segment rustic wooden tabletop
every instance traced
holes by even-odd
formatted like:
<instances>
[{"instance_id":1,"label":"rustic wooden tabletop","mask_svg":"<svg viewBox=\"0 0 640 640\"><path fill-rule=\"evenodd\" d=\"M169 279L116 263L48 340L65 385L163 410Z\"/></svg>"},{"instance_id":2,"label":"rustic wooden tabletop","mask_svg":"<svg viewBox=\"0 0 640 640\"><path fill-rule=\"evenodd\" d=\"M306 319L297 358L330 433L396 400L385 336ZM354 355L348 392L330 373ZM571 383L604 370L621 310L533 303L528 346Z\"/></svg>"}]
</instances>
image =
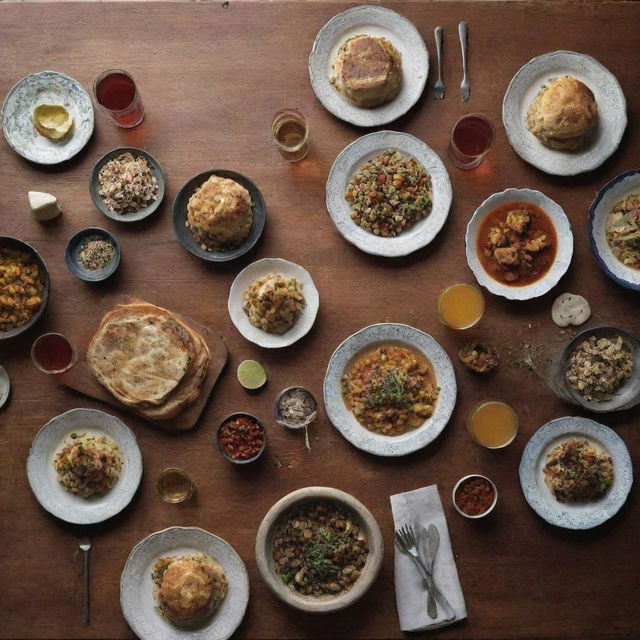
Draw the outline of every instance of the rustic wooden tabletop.
<instances>
[{"instance_id":1,"label":"rustic wooden tabletop","mask_svg":"<svg viewBox=\"0 0 640 640\"><path fill-rule=\"evenodd\" d=\"M25 74L47 69L62 71L89 88L100 71L117 65L130 71L138 83L147 114L135 130L118 129L97 111L95 133L82 153L62 166L42 167L25 161L0 143L0 235L13 235L32 243L45 258L52 276L52 298L40 325L17 339L0 343L0 360L12 379L12 400L0 413L0 560L2 580L0 638L132 638L119 604L119 577L131 548L147 534L174 525L195 525L217 534L237 548L250 573L251 599L237 638L399 638L400 632L394 597L392 520L388 495L436 483L444 504L469 619L433 634L446 639L632 639L640 636L637 536L640 526L638 490L634 488L620 513L598 529L578 533L549 526L526 505L517 470L524 446L537 429L552 418L582 413L558 400L537 375L519 367L513 353L526 344L541 346L567 339L550 320L550 303L563 290L586 295L598 319L640 333L637 294L619 287L601 272L589 250L586 232L587 211L598 189L619 173L640 166L638 3L511 3L396 2L387 4L414 22L434 59L433 27L444 25L446 98L433 101L433 72L418 106L389 127L419 136L441 155L450 172L455 198L446 226L429 247L401 260L386 260L365 255L344 241L325 212L324 187L330 166L341 149L364 132L332 117L316 100L309 83L307 59L315 34L329 18L350 5L340 2L196 3L6 4L0 5L1 96ZM172 437L140 419L70 391L36 370L28 358L31 341L43 331L81 332L105 294L126 293L174 309L223 334L231 358L196 429ZM273 398L282 387L303 383L320 399L326 363L336 346L354 331L381 320L407 323L431 333L453 358L460 391L455 412L441 436L424 450L396 460L365 455L345 441L321 411L310 432L312 452L305 451L303 439L278 427L271 417ZM504 347L504 363L496 376L480 381L462 367L455 353L470 336L453 333L438 324L435 301L441 288L456 281L474 282L464 256L464 232L471 213L488 195L511 186L539 189L563 206L573 226L576 247L571 268L556 289L539 300L517 304L486 294L486 314L474 336L484 336ZM271 504L291 490L318 483L351 492L371 510L381 526L386 547L382 574L370 592L349 610L323 618L299 614L273 597L257 574L253 548L258 525ZM595 172L572 178L549 177L524 163L509 146L500 115L506 87L518 68L533 56L560 49L592 54L618 78L626 96L630 122L619 150ZM39 506L26 481L25 462L34 435L51 417L75 407L94 407L117 414L136 432L144 460L143 483L129 508L93 531L90 628L80 627L82 584L78 540L83 531L54 519ZM251 253L231 264L208 264L187 253L177 242L171 223L171 204L179 188L194 174L210 168L229 168L247 175L260 187L267 203L267 225L261 241ZM263 350L240 337L225 308L229 287L238 270L260 257L284 257L309 269L319 290L322 305L314 328L306 338L284 350ZM169 190L157 215L139 224L119 224L103 217L91 203L88 187L90 168L107 150L123 145L144 147L163 163ZM67 270L62 254L67 240L76 230L98 224L116 234L124 254L116 280L99 285L82 283ZM225 462L214 447L214 431L221 417L239 409L254 413L268 422L269 446L262 463L238 469ZM473 444L464 427L465 414L476 401L498 396L516 407L521 432L506 450L490 451ZM472 173L454 169L446 153L450 127L462 114L479 111L495 122L498 141L482 166ZM286 106L299 108L309 118L312 142L308 159L293 166L283 162L268 137L272 113ZM449 497L455 481L471 471L488 474L499 487L500 501L493 515L480 523L460 518ZM197 489L195 500L178 506L162 503L154 488L158 473L166 466L181 466L193 476ZM30 217L26 190L52 191L65 209L57 223L42 225ZM269 372L268 386L257 395L247 395L235 380L236 365L249 357L263 362ZM638 410L599 418L625 440L637 469L640 437ZM463 19L469 24L470 103L459 100L460 64L457 25Z\"/></svg>"}]
</instances>

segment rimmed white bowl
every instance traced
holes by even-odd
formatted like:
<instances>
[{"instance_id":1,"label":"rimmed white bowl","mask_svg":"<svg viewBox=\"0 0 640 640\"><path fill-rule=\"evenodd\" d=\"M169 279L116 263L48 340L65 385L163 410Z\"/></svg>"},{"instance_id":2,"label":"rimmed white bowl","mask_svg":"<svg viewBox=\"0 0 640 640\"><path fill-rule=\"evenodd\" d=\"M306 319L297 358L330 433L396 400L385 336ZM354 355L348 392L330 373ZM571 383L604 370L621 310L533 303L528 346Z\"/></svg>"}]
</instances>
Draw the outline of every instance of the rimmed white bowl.
<instances>
[{"instance_id":1,"label":"rimmed white bowl","mask_svg":"<svg viewBox=\"0 0 640 640\"><path fill-rule=\"evenodd\" d=\"M511 146L528 163L549 174L570 176L596 169L618 148L627 124L626 101L620 85L614 75L600 63L590 56L569 51L557 51L533 58L519 69L510 83L504 97L502 113L505 130ZM541 89L552 78L567 75L575 77L590 88L594 95L598 108L598 125L583 147L575 151L556 150L547 147L526 128L526 114L531 104Z\"/></svg>"},{"instance_id":2,"label":"rimmed white bowl","mask_svg":"<svg viewBox=\"0 0 640 640\"><path fill-rule=\"evenodd\" d=\"M262 520L257 533L255 550L257 566L261 576L273 594L287 604L299 610L310 613L329 613L343 610L362 598L378 577L382 564L384 553L383 541L379 526L370 511L352 495L334 488L313 486L299 489L285 496L273 505ZM360 577L349 591L335 595L313 596L301 594L289 588L275 570L272 555L274 537L278 522L287 512L306 503L324 501L336 503L354 516L366 536L369 552Z\"/></svg>"},{"instance_id":3,"label":"rimmed white bowl","mask_svg":"<svg viewBox=\"0 0 640 640\"><path fill-rule=\"evenodd\" d=\"M55 417L42 427L34 439L27 460L27 473L29 482L36 498L43 508L62 520L74 524L95 524L113 517L125 508L132 499L140 483L142 472L142 457L134 433L119 418L99 410L78 408L66 412ZM115 442L118 446L123 459L123 463L119 478L105 495L86 498L66 491L58 480L54 464L56 453L62 448L67 437L73 432L84 433L90 436L105 436Z\"/></svg>"},{"instance_id":4,"label":"rimmed white bowl","mask_svg":"<svg viewBox=\"0 0 640 640\"><path fill-rule=\"evenodd\" d=\"M640 292L640 269L634 269L622 263L613 253L607 241L605 228L607 219L613 206L630 195L640 193L640 169L636 169L620 174L610 181L599 191L589 210L588 231L591 250L599 266L609 277L622 286Z\"/></svg>"},{"instance_id":5,"label":"rimmed white bowl","mask_svg":"<svg viewBox=\"0 0 640 640\"><path fill-rule=\"evenodd\" d=\"M280 258L264 258L249 265L238 274L231 286L228 301L228 308L231 319L238 330L246 339L264 348L277 348L289 346L307 334L314 324L319 306L319 295L310 274L302 267L296 264ZM302 312L291 329L282 335L270 334L251 324L247 315L243 309L243 294L255 280L271 274L280 275L288 279L295 278L302 284L302 290L305 300L305 306Z\"/></svg>"},{"instance_id":6,"label":"rimmed white bowl","mask_svg":"<svg viewBox=\"0 0 640 640\"><path fill-rule=\"evenodd\" d=\"M328 111L340 119L362 127L380 126L389 123L406 113L419 99L424 89L428 75L429 63L428 51L420 34L411 21L393 10L373 5L362 5L347 9L329 20L320 30L315 38L309 58L309 71L312 88L318 99ZM375 108L363 108L350 104L336 89L330 81L333 72L332 65L342 44L350 38L361 34L387 38L401 54L403 79L400 91L392 101Z\"/></svg>"},{"instance_id":7,"label":"rimmed white bowl","mask_svg":"<svg viewBox=\"0 0 640 640\"><path fill-rule=\"evenodd\" d=\"M467 227L465 238L467 261L479 284L494 294L513 300L526 300L542 296L553 288L568 269L573 255L573 236L569 220L560 205L537 190L511 188L490 196L474 212ZM511 202L522 202L537 205L548 215L555 229L558 243L554 262L544 275L536 281L524 286L510 286L495 279L486 272L479 259L477 245L479 231L486 217L498 207Z\"/></svg>"},{"instance_id":8,"label":"rimmed white bowl","mask_svg":"<svg viewBox=\"0 0 640 640\"><path fill-rule=\"evenodd\" d=\"M331 357L326 372L323 389L326 412L331 422L349 442L359 449L380 456L402 456L423 448L435 439L446 426L455 406L457 388L454 369L449 356L432 336L411 326L397 323L381 323L368 326L350 336L340 344ZM405 344L421 353L430 363L434 371L437 385L440 391L433 414L419 427L402 434L394 436L383 435L369 430L360 424L346 405L342 393L342 376L354 357L366 349L376 345L390 342Z\"/></svg>"},{"instance_id":9,"label":"rimmed white bowl","mask_svg":"<svg viewBox=\"0 0 640 640\"><path fill-rule=\"evenodd\" d=\"M333 223L344 238L366 253L388 257L405 256L427 245L435 238L447 219L452 201L452 187L446 167L436 152L418 138L402 132L390 131L380 131L360 137L343 149L337 157L330 170L326 186L326 206ZM393 149L418 161L430 175L432 183L432 210L427 216L394 238L380 237L361 227L351 218L351 207L344 195L350 180L364 163L388 149Z\"/></svg>"}]
</instances>

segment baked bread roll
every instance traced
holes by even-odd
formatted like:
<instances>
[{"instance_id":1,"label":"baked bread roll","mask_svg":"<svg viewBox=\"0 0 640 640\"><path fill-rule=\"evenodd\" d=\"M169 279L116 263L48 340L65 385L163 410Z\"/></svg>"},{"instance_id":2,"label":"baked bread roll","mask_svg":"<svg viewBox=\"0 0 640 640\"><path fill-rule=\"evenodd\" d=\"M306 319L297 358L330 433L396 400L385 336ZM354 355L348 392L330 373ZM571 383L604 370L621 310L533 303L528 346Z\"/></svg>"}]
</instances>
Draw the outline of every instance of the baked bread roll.
<instances>
[{"instance_id":1,"label":"baked bread roll","mask_svg":"<svg viewBox=\"0 0 640 640\"><path fill-rule=\"evenodd\" d=\"M571 76L551 78L549 82L538 94L527 111L526 126L546 147L562 150L575 150L583 144L587 134L596 127L598 116L598 108L592 91L582 82Z\"/></svg>"},{"instance_id":2,"label":"baked bread roll","mask_svg":"<svg viewBox=\"0 0 640 640\"><path fill-rule=\"evenodd\" d=\"M331 79L338 91L352 104L359 107L370 108L377 107L394 99L399 93L402 83L401 55L387 38L364 35L360 34L348 39L340 48L336 59L333 65L334 75Z\"/></svg>"}]
</instances>

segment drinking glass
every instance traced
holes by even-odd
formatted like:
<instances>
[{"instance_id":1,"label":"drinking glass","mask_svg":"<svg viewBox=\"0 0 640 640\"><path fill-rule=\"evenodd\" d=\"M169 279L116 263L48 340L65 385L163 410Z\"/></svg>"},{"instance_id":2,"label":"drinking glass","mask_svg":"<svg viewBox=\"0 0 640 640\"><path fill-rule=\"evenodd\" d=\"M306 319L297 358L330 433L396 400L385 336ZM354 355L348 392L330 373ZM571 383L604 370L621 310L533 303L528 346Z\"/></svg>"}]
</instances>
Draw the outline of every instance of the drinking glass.
<instances>
[{"instance_id":1,"label":"drinking glass","mask_svg":"<svg viewBox=\"0 0 640 640\"><path fill-rule=\"evenodd\" d=\"M34 364L40 371L49 374L57 374L62 373L68 370L75 364L77 357L76 350L67 338L61 334L57 333L47 333L38 337L34 342L31 349L31 357Z\"/></svg>"},{"instance_id":2,"label":"drinking glass","mask_svg":"<svg viewBox=\"0 0 640 640\"><path fill-rule=\"evenodd\" d=\"M464 330L474 327L482 318L484 311L484 298L480 290L474 285L463 283L456 283L445 288L439 295L437 302L438 317L443 325L456 330Z\"/></svg>"},{"instance_id":3,"label":"drinking glass","mask_svg":"<svg viewBox=\"0 0 640 640\"><path fill-rule=\"evenodd\" d=\"M282 156L289 162L296 162L302 159L307 155L309 146L309 126L306 119L303 114L294 109L284 109L277 112L274 116L271 127L271 136L278 148Z\"/></svg>"},{"instance_id":4,"label":"drinking glass","mask_svg":"<svg viewBox=\"0 0 640 640\"><path fill-rule=\"evenodd\" d=\"M169 503L179 503L189 500L193 495L195 487L193 481L186 472L178 468L166 468L160 474L157 481L157 490L163 500Z\"/></svg>"},{"instance_id":5,"label":"drinking glass","mask_svg":"<svg viewBox=\"0 0 640 640\"><path fill-rule=\"evenodd\" d=\"M467 431L476 443L489 449L498 449L506 447L515 439L518 431L518 418L512 407L500 400L484 400L474 405L467 416Z\"/></svg>"},{"instance_id":6,"label":"drinking glass","mask_svg":"<svg viewBox=\"0 0 640 640\"><path fill-rule=\"evenodd\" d=\"M493 144L495 137L495 129L490 120L480 113L465 115L455 123L451 133L449 148L449 154L455 166L464 170L470 170L478 167Z\"/></svg>"},{"instance_id":7,"label":"drinking glass","mask_svg":"<svg viewBox=\"0 0 640 640\"><path fill-rule=\"evenodd\" d=\"M144 109L140 95L132 76L126 71L119 69L110 69L101 73L94 82L94 93L96 100L104 113L108 115L116 125L125 128L132 128L140 124L144 117Z\"/></svg>"}]
</instances>

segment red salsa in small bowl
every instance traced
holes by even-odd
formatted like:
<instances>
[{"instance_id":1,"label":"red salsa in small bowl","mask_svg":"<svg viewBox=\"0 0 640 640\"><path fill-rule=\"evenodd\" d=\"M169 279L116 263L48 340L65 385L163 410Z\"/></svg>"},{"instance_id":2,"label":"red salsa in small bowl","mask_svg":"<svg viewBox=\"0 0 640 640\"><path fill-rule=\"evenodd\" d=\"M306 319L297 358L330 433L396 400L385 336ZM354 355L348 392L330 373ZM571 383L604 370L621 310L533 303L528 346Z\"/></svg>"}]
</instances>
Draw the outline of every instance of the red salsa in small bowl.
<instances>
[{"instance_id":1,"label":"red salsa in small bowl","mask_svg":"<svg viewBox=\"0 0 640 640\"><path fill-rule=\"evenodd\" d=\"M470 475L463 478L456 483L453 492L453 502L457 511L466 517L473 518L478 518L487 515L494 507L497 501L497 490L493 482L484 476L478 475Z\"/></svg>"},{"instance_id":2,"label":"red salsa in small bowl","mask_svg":"<svg viewBox=\"0 0 640 640\"><path fill-rule=\"evenodd\" d=\"M263 424L255 417L246 413L235 413L224 419L218 429L217 434L218 447L225 458L231 462L239 464L251 462L259 458L266 446L266 434Z\"/></svg>"}]
</instances>

